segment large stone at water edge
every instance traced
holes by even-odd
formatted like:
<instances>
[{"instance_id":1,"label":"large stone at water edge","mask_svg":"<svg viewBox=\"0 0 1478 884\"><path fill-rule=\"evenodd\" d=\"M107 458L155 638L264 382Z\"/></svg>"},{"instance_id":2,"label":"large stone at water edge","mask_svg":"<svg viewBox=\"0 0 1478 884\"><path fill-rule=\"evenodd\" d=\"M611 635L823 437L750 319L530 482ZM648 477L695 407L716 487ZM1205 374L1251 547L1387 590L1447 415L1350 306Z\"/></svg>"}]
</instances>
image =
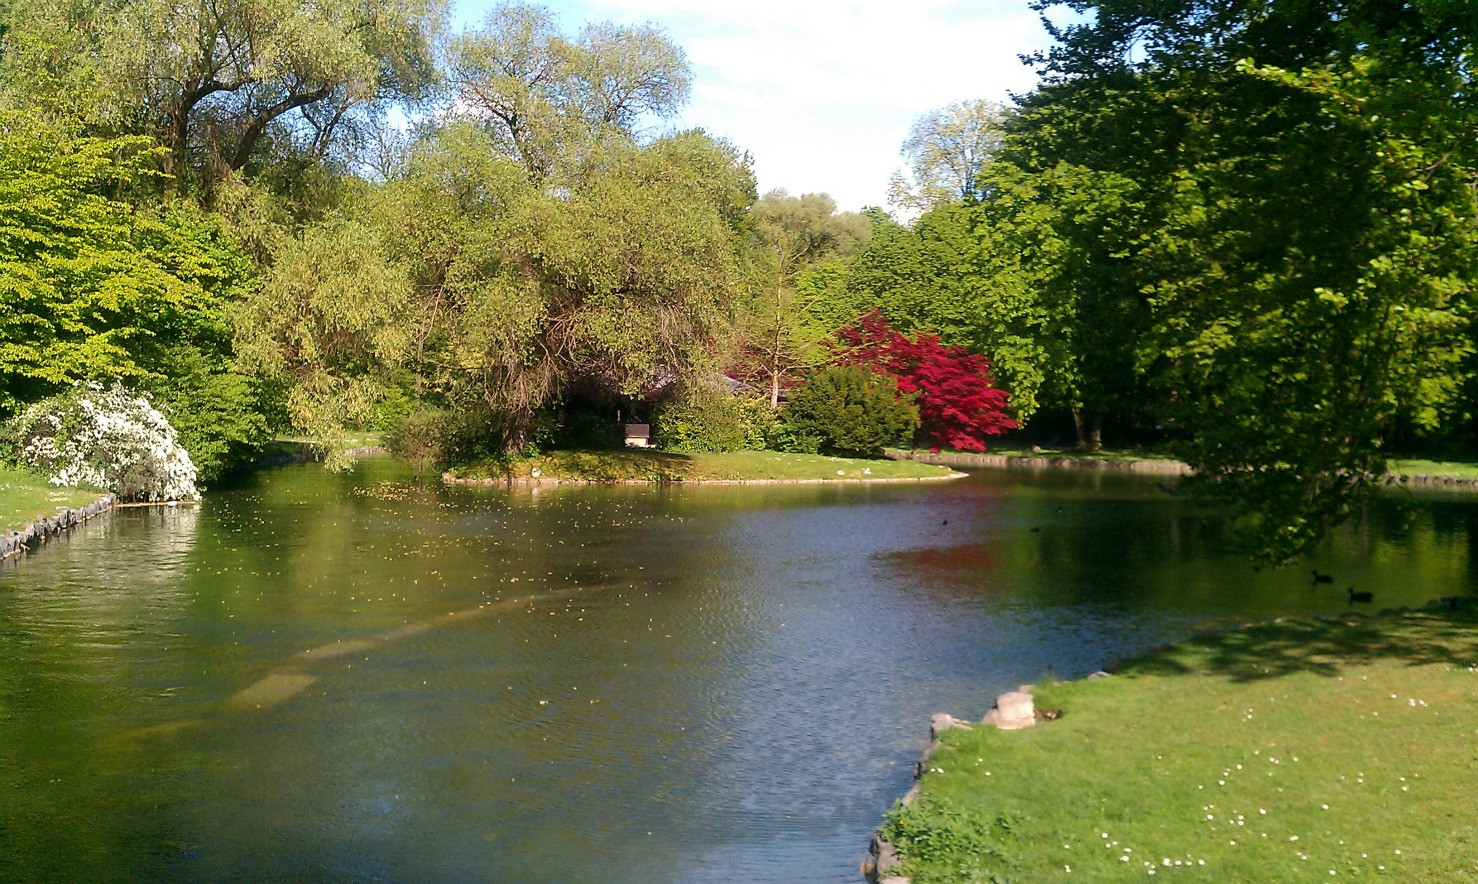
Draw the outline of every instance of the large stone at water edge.
<instances>
[{"instance_id":1,"label":"large stone at water edge","mask_svg":"<svg viewBox=\"0 0 1478 884\"><path fill-rule=\"evenodd\" d=\"M1001 729L1010 730L1025 728L1035 724L1035 713L1032 695L1023 691L1013 691L1001 695L997 698L995 706L983 719L984 723L994 725Z\"/></svg>"}]
</instances>

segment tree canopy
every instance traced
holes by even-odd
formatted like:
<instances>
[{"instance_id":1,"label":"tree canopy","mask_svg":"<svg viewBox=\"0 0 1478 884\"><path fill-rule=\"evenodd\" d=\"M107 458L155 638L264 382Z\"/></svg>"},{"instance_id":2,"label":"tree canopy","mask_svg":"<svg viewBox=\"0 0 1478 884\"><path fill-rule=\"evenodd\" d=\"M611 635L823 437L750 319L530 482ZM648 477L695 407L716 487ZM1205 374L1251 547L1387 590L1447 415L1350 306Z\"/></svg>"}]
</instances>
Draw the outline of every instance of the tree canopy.
<instances>
[{"instance_id":1,"label":"tree canopy","mask_svg":"<svg viewBox=\"0 0 1478 884\"><path fill-rule=\"evenodd\" d=\"M1068 246L1052 276L1070 298L1089 298L1109 311L1091 325L1133 333L1133 340L1106 340L1139 399L1158 403L1156 420L1173 429L1204 490L1241 507L1256 547L1277 560L1303 549L1346 512L1384 469L1383 439L1400 414L1430 424L1460 382L1474 274L1474 189L1473 20L1449 3L1199 3L1071 2L1061 4L1091 19L1058 32L1059 45L1039 60L1044 83L1026 103L1003 159L1035 177L1065 184L1049 201L1071 211L1052 225Z\"/></svg>"},{"instance_id":2,"label":"tree canopy","mask_svg":"<svg viewBox=\"0 0 1478 884\"><path fill-rule=\"evenodd\" d=\"M1004 131L1007 110L998 103L978 99L957 102L925 114L914 121L900 151L909 164L908 172L896 171L889 182L888 199L890 204L906 212L918 212L959 201L972 202L980 196L978 180L999 148Z\"/></svg>"},{"instance_id":3,"label":"tree canopy","mask_svg":"<svg viewBox=\"0 0 1478 884\"><path fill-rule=\"evenodd\" d=\"M692 75L684 53L655 26L621 26L609 23L587 25L574 39L563 35L548 8L501 2L488 13L480 28L459 35L451 41L449 79L454 92L454 112L486 125L500 151L517 160L536 180L583 165L605 140L632 137L644 118L669 119L678 112L689 96Z\"/></svg>"},{"instance_id":4,"label":"tree canopy","mask_svg":"<svg viewBox=\"0 0 1478 884\"><path fill-rule=\"evenodd\" d=\"M14 0L8 6L4 53L0 55L0 80L11 101L39 103L112 132L148 135L164 147L163 169L176 183L197 185L209 192L228 172L275 161L340 159L370 136L390 103L427 97L437 80L433 51L445 14L439 0L323 0L308 4L287 0L239 0L186 4L149 0L97 5L80 16L72 4L55 0Z\"/></svg>"}]
</instances>

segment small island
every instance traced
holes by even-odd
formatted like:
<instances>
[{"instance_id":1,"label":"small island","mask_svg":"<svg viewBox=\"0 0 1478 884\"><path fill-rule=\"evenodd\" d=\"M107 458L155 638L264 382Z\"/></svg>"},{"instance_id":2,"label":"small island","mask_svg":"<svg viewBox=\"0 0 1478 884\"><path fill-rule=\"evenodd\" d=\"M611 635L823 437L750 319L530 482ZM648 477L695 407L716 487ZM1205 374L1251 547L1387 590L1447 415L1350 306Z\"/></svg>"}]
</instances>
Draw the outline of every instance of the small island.
<instances>
[{"instance_id":1,"label":"small island","mask_svg":"<svg viewBox=\"0 0 1478 884\"><path fill-rule=\"evenodd\" d=\"M624 483L791 484L857 482L934 481L961 478L965 475L942 466L908 460L852 458L814 454L765 451L704 452L687 454L632 450L628 451L558 451L533 457L479 461L444 472L443 480L453 484L489 484L512 481L535 484L582 483Z\"/></svg>"}]
</instances>

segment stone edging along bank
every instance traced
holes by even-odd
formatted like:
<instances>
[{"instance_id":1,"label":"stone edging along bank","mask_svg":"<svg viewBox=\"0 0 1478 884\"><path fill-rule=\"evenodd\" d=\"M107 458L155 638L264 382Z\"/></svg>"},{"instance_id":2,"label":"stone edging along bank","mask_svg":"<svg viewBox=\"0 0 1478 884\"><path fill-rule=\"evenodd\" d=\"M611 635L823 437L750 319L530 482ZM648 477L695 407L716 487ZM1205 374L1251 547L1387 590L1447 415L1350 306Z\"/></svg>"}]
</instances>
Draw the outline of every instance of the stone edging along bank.
<instances>
[{"instance_id":1,"label":"stone edging along bank","mask_svg":"<svg viewBox=\"0 0 1478 884\"><path fill-rule=\"evenodd\" d=\"M116 500L112 494L108 494L80 508L61 508L54 517L42 516L18 531L6 531L0 538L0 560L33 548L66 530L70 529L115 508Z\"/></svg>"}]
</instances>

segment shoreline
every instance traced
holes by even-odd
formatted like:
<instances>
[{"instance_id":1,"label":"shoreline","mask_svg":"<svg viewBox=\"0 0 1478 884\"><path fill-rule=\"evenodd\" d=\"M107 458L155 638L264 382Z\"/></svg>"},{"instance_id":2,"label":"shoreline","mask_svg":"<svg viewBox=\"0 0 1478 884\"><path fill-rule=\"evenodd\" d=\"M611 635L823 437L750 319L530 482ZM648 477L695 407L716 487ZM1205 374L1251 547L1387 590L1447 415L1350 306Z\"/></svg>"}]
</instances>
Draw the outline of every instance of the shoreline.
<instances>
[{"instance_id":1,"label":"shoreline","mask_svg":"<svg viewBox=\"0 0 1478 884\"><path fill-rule=\"evenodd\" d=\"M1189 475L1194 471L1186 463L1173 460L1113 460L1088 456L1016 455L983 453L908 451L889 451L886 456L899 460L910 460L953 467L981 467L1001 469L1022 468L1040 469L1045 468L1070 468L1162 474Z\"/></svg>"},{"instance_id":2,"label":"shoreline","mask_svg":"<svg viewBox=\"0 0 1478 884\"><path fill-rule=\"evenodd\" d=\"M908 477L865 477L782 479L767 478L745 479L694 479L661 477L648 479L616 478L611 479L559 477L552 476L460 477L447 472L441 474L442 483L449 485L484 487L500 486L612 485L627 486L678 485L688 486L707 485L813 485L832 484L836 485L935 482L966 478L968 474L952 471L934 476Z\"/></svg>"},{"instance_id":3,"label":"shoreline","mask_svg":"<svg viewBox=\"0 0 1478 884\"><path fill-rule=\"evenodd\" d=\"M1476 603L1473 598L1457 596L1430 600L1425 606L1402 606L1382 609L1372 615L1359 611L1308 617L1276 617L1271 620L1197 632L1180 640L1157 645L1139 654L1112 662L1098 671L1059 684L1071 685L1113 677L1124 667L1163 657L1198 642L1202 643L1273 627L1321 624L1334 627L1347 627L1384 621L1395 626L1400 618L1415 614L1472 609ZM907 808L924 795L923 775L930 770L929 759L944 745L940 737L945 731L958 728L965 730L985 729L1015 730L1051 722L1061 714L1056 710L1046 710L1034 704L1033 685L1023 685L1015 691L1001 694L982 720L959 719L948 713L934 713L930 720L929 741L914 766L914 781L906 793L894 802L893 808ZM872 884L909 884L910 878L899 873L905 861L885 835L887 819L873 831L866 853L859 867L862 878Z\"/></svg>"},{"instance_id":4,"label":"shoreline","mask_svg":"<svg viewBox=\"0 0 1478 884\"><path fill-rule=\"evenodd\" d=\"M887 457L898 460L910 460L953 467L981 467L991 469L1079 469L1187 476L1195 472L1188 464L1175 460L1138 459L1134 460L1115 460L1087 455L1026 455L954 452L888 451ZM1478 490L1478 477L1442 474L1408 473L1389 472L1378 480L1384 486Z\"/></svg>"},{"instance_id":5,"label":"shoreline","mask_svg":"<svg viewBox=\"0 0 1478 884\"><path fill-rule=\"evenodd\" d=\"M41 545L69 530L82 525L96 517L108 513L118 505L114 494L107 493L90 503L78 508L60 508L54 517L42 516L16 530L7 530L0 538L0 560L18 559L21 553L33 551Z\"/></svg>"}]
</instances>

